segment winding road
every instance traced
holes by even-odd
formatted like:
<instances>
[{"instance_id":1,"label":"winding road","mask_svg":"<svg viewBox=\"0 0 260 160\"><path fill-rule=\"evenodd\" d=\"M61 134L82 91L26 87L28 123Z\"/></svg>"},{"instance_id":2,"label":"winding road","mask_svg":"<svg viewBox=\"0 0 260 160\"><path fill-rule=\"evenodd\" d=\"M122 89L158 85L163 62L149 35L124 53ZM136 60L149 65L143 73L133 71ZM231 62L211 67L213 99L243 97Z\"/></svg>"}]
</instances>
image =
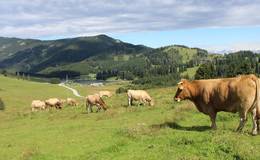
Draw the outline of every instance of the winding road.
<instances>
[{"instance_id":1,"label":"winding road","mask_svg":"<svg viewBox=\"0 0 260 160\"><path fill-rule=\"evenodd\" d=\"M83 96L81 96L77 90L73 88L66 86L65 83L59 83L61 84L57 84L62 87L63 87L72 91L72 92L75 96L83 98Z\"/></svg>"}]
</instances>

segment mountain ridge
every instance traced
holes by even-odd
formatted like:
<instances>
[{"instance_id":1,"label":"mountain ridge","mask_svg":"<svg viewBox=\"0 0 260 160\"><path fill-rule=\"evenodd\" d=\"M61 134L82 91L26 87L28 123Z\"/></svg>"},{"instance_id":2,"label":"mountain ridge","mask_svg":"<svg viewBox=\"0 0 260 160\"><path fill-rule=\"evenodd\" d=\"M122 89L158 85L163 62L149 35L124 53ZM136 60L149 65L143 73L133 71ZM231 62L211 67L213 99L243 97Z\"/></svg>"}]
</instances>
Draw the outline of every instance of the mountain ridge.
<instances>
[{"instance_id":1,"label":"mountain ridge","mask_svg":"<svg viewBox=\"0 0 260 160\"><path fill-rule=\"evenodd\" d=\"M210 60L211 58L206 50L198 48L191 48L181 45L170 45L157 48L152 48L142 45L136 45L129 43L101 34L96 36L68 38L55 40L42 40L7 38L0 38L0 60L0 69L10 72L22 72L34 75L50 75L62 77L66 74L71 75L86 75L95 74L101 76L101 78L123 74L122 71L128 73L128 78L132 79L134 77L143 77L146 75L164 75L173 74L177 75L188 67L192 67L197 66L201 63Z\"/></svg>"}]
</instances>

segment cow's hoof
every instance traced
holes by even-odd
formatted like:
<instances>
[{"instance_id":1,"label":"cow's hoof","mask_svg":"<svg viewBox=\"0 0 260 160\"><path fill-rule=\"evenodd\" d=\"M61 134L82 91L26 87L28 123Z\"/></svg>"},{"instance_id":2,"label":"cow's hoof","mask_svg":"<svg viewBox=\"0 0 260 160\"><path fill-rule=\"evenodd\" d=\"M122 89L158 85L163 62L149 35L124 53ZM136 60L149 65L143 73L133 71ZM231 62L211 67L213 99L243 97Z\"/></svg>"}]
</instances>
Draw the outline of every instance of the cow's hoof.
<instances>
[{"instance_id":1,"label":"cow's hoof","mask_svg":"<svg viewBox=\"0 0 260 160\"><path fill-rule=\"evenodd\" d=\"M255 136L256 136L258 132L256 131L252 131L252 135Z\"/></svg>"},{"instance_id":2,"label":"cow's hoof","mask_svg":"<svg viewBox=\"0 0 260 160\"><path fill-rule=\"evenodd\" d=\"M211 128L213 130L217 130L217 126L216 125L212 125Z\"/></svg>"}]
</instances>

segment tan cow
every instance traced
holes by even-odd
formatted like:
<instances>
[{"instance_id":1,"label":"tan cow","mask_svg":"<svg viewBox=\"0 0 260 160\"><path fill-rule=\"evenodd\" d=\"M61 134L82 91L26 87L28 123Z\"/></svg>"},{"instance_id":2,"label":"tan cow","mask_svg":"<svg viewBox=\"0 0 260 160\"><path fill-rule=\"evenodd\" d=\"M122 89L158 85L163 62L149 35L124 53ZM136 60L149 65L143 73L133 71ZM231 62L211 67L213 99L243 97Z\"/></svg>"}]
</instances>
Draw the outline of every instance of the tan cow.
<instances>
[{"instance_id":1,"label":"tan cow","mask_svg":"<svg viewBox=\"0 0 260 160\"><path fill-rule=\"evenodd\" d=\"M45 110L46 106L45 102L40 100L33 100L31 104L31 108L32 112L39 110Z\"/></svg>"},{"instance_id":2,"label":"tan cow","mask_svg":"<svg viewBox=\"0 0 260 160\"><path fill-rule=\"evenodd\" d=\"M93 94L95 95L88 95L86 98L86 108L88 111L88 113L93 112L92 107L94 105L96 105L98 108L97 113L101 108L102 106L103 110L107 110L107 106L100 96L97 94Z\"/></svg>"},{"instance_id":3,"label":"tan cow","mask_svg":"<svg viewBox=\"0 0 260 160\"><path fill-rule=\"evenodd\" d=\"M73 106L77 106L78 104L78 103L75 99L71 98L67 98L67 99L66 101L67 105Z\"/></svg>"},{"instance_id":4,"label":"tan cow","mask_svg":"<svg viewBox=\"0 0 260 160\"><path fill-rule=\"evenodd\" d=\"M257 135L256 107L260 97L259 86L259 82L256 76L251 74L252 75L244 75L233 78L214 79L202 80L196 80L192 81L184 80L178 83L178 88L174 98L177 101L179 101L187 99L193 102L198 110L203 113L210 116L211 122L212 122L211 127L216 130L216 124L215 120L216 118L217 112L223 111L228 112L239 112L240 118L240 123L236 131L242 131L243 128L247 119L247 113L251 112L253 116L253 127L252 134Z\"/></svg>"},{"instance_id":5,"label":"tan cow","mask_svg":"<svg viewBox=\"0 0 260 160\"><path fill-rule=\"evenodd\" d=\"M127 91L128 101L128 105L131 106L133 101L133 100L138 101L144 104L147 103L151 106L155 105L154 104L153 100L147 92L143 90L129 90Z\"/></svg>"},{"instance_id":6,"label":"tan cow","mask_svg":"<svg viewBox=\"0 0 260 160\"><path fill-rule=\"evenodd\" d=\"M62 102L57 98L51 98L45 101L47 107L55 107L57 109L62 109Z\"/></svg>"},{"instance_id":7,"label":"tan cow","mask_svg":"<svg viewBox=\"0 0 260 160\"><path fill-rule=\"evenodd\" d=\"M63 105L67 102L66 101L65 99L60 99L61 105Z\"/></svg>"},{"instance_id":8,"label":"tan cow","mask_svg":"<svg viewBox=\"0 0 260 160\"><path fill-rule=\"evenodd\" d=\"M106 96L107 97L111 97L112 95L113 94L109 91L99 91L100 98L101 97Z\"/></svg>"}]
</instances>

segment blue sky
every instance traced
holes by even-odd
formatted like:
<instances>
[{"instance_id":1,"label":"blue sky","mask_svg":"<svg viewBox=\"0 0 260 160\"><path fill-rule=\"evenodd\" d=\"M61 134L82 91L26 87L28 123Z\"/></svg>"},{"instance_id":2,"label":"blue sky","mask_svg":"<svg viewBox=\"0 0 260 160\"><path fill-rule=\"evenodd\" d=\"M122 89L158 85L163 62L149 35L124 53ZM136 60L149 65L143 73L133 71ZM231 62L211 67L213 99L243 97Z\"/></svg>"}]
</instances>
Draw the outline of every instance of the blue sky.
<instances>
[{"instance_id":1,"label":"blue sky","mask_svg":"<svg viewBox=\"0 0 260 160\"><path fill-rule=\"evenodd\" d=\"M9 37L47 39L52 39L83 36L91 36L99 34L106 34L126 42L137 44L143 44L152 47L158 47L173 44L180 44L192 47L201 47L206 49L215 51L226 50L240 50L245 49L260 50L260 16L259 12L260 4L260 0L229 0L227 1L217 0L120 0L25 0L0 0L0 36Z\"/></svg>"},{"instance_id":2,"label":"blue sky","mask_svg":"<svg viewBox=\"0 0 260 160\"><path fill-rule=\"evenodd\" d=\"M197 47L206 48L210 50L226 50L233 49L237 50L248 49L260 49L260 27L233 27L211 28L188 29L169 31L158 31L142 32L138 32L118 34L111 34L110 36L120 39L124 41L129 42L136 44L142 44L153 47L159 47L167 45L176 44L186 45L190 47Z\"/></svg>"}]
</instances>

